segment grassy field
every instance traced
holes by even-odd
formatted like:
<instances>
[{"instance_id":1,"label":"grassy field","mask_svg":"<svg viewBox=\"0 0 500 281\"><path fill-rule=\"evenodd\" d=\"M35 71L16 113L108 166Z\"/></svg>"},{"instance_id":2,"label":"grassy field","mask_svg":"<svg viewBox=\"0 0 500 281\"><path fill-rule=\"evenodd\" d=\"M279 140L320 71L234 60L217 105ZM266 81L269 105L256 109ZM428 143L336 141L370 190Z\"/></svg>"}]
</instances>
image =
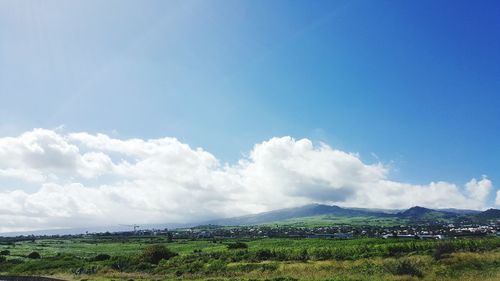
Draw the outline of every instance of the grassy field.
<instances>
[{"instance_id":1,"label":"grassy field","mask_svg":"<svg viewBox=\"0 0 500 281\"><path fill-rule=\"evenodd\" d=\"M90 238L53 239L17 242L0 246L0 251L7 251L0 260L0 275L33 275L56 276L71 280L128 280L132 279L157 280L191 279L198 280L367 280L500 280L500 238L462 239L440 241L365 239L340 240L318 239L290 239L226 240L222 241L204 240L189 241L184 240L167 243L166 237L106 237L98 239ZM40 254L41 258L28 258L33 251Z\"/></svg>"},{"instance_id":2,"label":"grassy field","mask_svg":"<svg viewBox=\"0 0 500 281\"><path fill-rule=\"evenodd\" d=\"M72 255L83 258L91 258L98 254L105 253L114 256L123 256L138 255L147 245L167 243L167 239L162 237L138 238L125 238L95 239L53 239L19 242L14 245L6 246L0 246L0 249L8 249L11 253L9 258L23 258L33 251L37 251L44 257L53 257L62 254ZM180 254L187 254L192 252L196 249L207 250L211 249L218 250L222 250L226 248L224 244L215 244L207 240L200 240L196 241L177 241L173 243L169 243L168 247L172 250Z\"/></svg>"},{"instance_id":3,"label":"grassy field","mask_svg":"<svg viewBox=\"0 0 500 281\"><path fill-rule=\"evenodd\" d=\"M366 216L354 217L342 217L330 215L319 215L321 216L305 217L300 218L283 220L267 224L271 226L277 224L298 227L319 227L337 225L364 226L379 226L383 227L388 226L395 226L407 223L407 220L399 218L389 217L386 218L382 217L370 217Z\"/></svg>"}]
</instances>

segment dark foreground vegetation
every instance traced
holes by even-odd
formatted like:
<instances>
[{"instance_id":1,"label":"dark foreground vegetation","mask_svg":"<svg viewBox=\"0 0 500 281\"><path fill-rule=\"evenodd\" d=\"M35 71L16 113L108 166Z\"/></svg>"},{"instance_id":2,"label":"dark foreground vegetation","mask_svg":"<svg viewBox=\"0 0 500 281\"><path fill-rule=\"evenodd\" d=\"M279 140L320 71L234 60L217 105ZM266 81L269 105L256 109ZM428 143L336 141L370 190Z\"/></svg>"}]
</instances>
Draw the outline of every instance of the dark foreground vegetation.
<instances>
[{"instance_id":1,"label":"dark foreground vegetation","mask_svg":"<svg viewBox=\"0 0 500 281\"><path fill-rule=\"evenodd\" d=\"M76 280L128 280L132 279L167 280L173 279L222 280L403 280L500 280L500 238L494 237L439 240L409 240L368 238L346 240L324 239L275 239L173 240L159 236L154 237L113 237L31 240L6 243L0 246L0 274L5 275L27 275L48 276Z\"/></svg>"}]
</instances>

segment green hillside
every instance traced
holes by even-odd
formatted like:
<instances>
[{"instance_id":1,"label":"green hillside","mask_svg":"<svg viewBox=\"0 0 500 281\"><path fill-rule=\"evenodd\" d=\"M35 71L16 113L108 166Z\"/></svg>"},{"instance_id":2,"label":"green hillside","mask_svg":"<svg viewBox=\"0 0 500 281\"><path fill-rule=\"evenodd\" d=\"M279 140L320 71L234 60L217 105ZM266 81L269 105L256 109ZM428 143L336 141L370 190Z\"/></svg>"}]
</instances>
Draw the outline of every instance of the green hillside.
<instances>
[{"instance_id":1,"label":"green hillside","mask_svg":"<svg viewBox=\"0 0 500 281\"><path fill-rule=\"evenodd\" d=\"M258 225L267 224L275 224L301 226L307 227L329 225L351 225L355 226L364 225L389 226L403 224L448 223L453 223L459 221L468 221L476 223L485 223L491 220L500 219L500 210L492 209L482 212L471 210L457 210L453 209L439 210L432 209L416 206L403 211L389 210L376 210L356 208L345 208L337 206L333 206L317 204L313 204L294 208L281 209L268 212L244 216L222 219L211 221L205 224L224 226Z\"/></svg>"}]
</instances>

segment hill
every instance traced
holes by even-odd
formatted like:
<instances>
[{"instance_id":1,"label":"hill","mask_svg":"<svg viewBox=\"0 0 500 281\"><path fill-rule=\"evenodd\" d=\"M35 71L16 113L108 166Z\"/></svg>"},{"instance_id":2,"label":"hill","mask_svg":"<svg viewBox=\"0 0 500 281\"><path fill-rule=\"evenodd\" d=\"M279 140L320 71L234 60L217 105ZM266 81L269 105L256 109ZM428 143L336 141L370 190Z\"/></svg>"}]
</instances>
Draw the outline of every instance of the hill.
<instances>
[{"instance_id":1,"label":"hill","mask_svg":"<svg viewBox=\"0 0 500 281\"><path fill-rule=\"evenodd\" d=\"M405 210L383 210L377 209L345 208L333 205L313 204L292 208L280 209L267 212L243 216L221 219L217 219L205 223L209 224L223 226L230 226L253 225L276 223L283 224L323 225L340 224L364 224L368 225L397 224L411 222L415 223L434 222L452 222L459 219L465 219L473 221L482 221L494 219L500 219L500 210L492 209L483 212L471 210L447 209L431 209L419 206L415 206Z\"/></svg>"},{"instance_id":2,"label":"hill","mask_svg":"<svg viewBox=\"0 0 500 281\"><path fill-rule=\"evenodd\" d=\"M407 218L411 220L427 220L446 219L457 218L460 214L455 213L447 211L430 209L418 206L414 207L410 208L403 212L398 213L397 216L401 218Z\"/></svg>"},{"instance_id":3,"label":"hill","mask_svg":"<svg viewBox=\"0 0 500 281\"><path fill-rule=\"evenodd\" d=\"M475 215L476 218L486 220L500 220L500 210L491 208L485 211Z\"/></svg>"},{"instance_id":4,"label":"hill","mask_svg":"<svg viewBox=\"0 0 500 281\"><path fill-rule=\"evenodd\" d=\"M300 207L282 209L256 214L230 218L225 219L213 220L207 223L216 225L227 226L262 224L280 222L293 219L304 218L308 218L308 219L321 216L350 217L387 217L392 215L386 213L361 209L352 209L339 207L334 205L311 204Z\"/></svg>"}]
</instances>

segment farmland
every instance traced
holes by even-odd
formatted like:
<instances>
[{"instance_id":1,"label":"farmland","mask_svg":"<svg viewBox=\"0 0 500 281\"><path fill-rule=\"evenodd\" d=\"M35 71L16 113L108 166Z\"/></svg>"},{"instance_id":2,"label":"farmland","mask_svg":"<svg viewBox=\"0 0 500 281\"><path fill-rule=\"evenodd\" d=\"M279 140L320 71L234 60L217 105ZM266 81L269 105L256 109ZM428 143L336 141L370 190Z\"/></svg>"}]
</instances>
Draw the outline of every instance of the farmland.
<instances>
[{"instance_id":1,"label":"farmland","mask_svg":"<svg viewBox=\"0 0 500 281\"><path fill-rule=\"evenodd\" d=\"M0 271L2 275L33 275L52 276L70 280L128 280L132 279L159 280L183 279L196 280L354 280L478 280L498 280L500 276L500 238L494 237L452 239L440 241L432 240L361 238L347 240L327 239L304 239L278 238L244 239L169 239L165 236L99 236L38 239L4 242L0 247L4 254L0 261ZM38 253L39 257L29 257L34 252Z\"/></svg>"}]
</instances>

